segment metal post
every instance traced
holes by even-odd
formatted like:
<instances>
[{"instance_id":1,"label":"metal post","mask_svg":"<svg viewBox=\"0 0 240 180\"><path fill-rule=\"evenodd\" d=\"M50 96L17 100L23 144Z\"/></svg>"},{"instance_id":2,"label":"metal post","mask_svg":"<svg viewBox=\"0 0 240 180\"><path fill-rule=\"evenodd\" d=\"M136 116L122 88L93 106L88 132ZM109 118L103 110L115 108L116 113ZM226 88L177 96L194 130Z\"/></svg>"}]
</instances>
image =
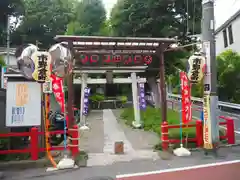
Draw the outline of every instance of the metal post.
<instances>
[{"instance_id":1,"label":"metal post","mask_svg":"<svg viewBox=\"0 0 240 180\"><path fill-rule=\"evenodd\" d=\"M167 108L166 93L165 76L164 64L164 60L163 47L160 47L160 51L157 53L159 53L158 55L160 59L160 82L159 84L160 88L160 92L161 108L161 112L162 122L168 121L167 120Z\"/></svg>"},{"instance_id":2,"label":"metal post","mask_svg":"<svg viewBox=\"0 0 240 180\"><path fill-rule=\"evenodd\" d=\"M10 63L10 17L8 14L7 21L7 63L6 63L9 67Z\"/></svg>"},{"instance_id":3,"label":"metal post","mask_svg":"<svg viewBox=\"0 0 240 180\"><path fill-rule=\"evenodd\" d=\"M217 116L217 106L218 102L217 89L217 82L216 59L215 42L214 13L214 0L203 0L202 3L202 36L203 52L206 57L206 73L204 79L204 99L205 99L207 103L206 102L207 105L209 101L209 107L206 107L210 115L209 117L208 115L208 121L209 123L204 124L204 132L208 131L208 135L204 136L207 138L208 136L210 141L209 145L204 144L205 149L215 150L212 152L216 152L216 146L218 145L219 141L219 124Z\"/></svg>"}]
</instances>

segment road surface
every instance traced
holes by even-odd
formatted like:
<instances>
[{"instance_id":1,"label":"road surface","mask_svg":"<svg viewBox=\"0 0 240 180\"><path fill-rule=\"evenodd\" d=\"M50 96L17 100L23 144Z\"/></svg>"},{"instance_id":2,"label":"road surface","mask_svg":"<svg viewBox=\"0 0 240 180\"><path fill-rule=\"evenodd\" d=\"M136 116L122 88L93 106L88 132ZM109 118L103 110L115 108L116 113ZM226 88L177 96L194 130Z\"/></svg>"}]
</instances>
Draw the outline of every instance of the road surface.
<instances>
[{"instance_id":1,"label":"road surface","mask_svg":"<svg viewBox=\"0 0 240 180\"><path fill-rule=\"evenodd\" d=\"M141 173L131 174L121 175L117 176L117 180L201 180L205 179L214 180L239 180L240 176L240 161L238 160L236 161L231 161L220 163L216 163L204 165L194 166L175 169L171 169L167 170L157 171Z\"/></svg>"}]
</instances>

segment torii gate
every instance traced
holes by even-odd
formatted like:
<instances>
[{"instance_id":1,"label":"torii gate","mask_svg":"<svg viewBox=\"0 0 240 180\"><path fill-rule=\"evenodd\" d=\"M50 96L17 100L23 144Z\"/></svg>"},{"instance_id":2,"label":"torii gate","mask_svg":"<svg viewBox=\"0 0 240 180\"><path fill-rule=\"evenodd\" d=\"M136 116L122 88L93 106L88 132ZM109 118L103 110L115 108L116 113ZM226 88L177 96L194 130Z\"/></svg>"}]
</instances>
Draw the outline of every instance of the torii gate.
<instances>
[{"instance_id":1,"label":"torii gate","mask_svg":"<svg viewBox=\"0 0 240 180\"><path fill-rule=\"evenodd\" d=\"M136 66L137 64L126 65L125 66L123 62L119 62L119 58L115 62L107 64L106 61L102 64L99 64L100 60L99 56L103 57L107 57L111 56L115 57L120 57L124 58L124 56L134 55L136 59L142 57L141 61L146 60L145 57L147 56L156 55L160 61L160 65L159 69L160 73L161 107L162 112L161 115L163 121L167 121L167 111L166 90L164 72L164 51L172 44L176 42L176 39L166 38L149 38L127 37L114 37L92 36L76 36L58 35L54 38L59 42L67 42L73 56L69 63L70 68L73 73L69 73L68 80L68 110L69 122L71 126L74 121L72 108L73 102L73 80L74 82L73 74L78 72L102 70L107 71L121 70L125 70L131 72L131 76L134 106L135 123L132 123L139 127L140 120L139 109L137 106L138 102L137 93L137 77L136 72L132 72L132 66ZM83 74L81 82L84 86L87 82L86 75ZM135 70L142 70L144 68L136 67ZM84 59L81 59L80 56L84 56ZM141 65L145 64L142 61ZM102 83L105 80L101 80ZM91 66L89 63L90 60ZM101 68L98 67L101 65Z\"/></svg>"}]
</instances>

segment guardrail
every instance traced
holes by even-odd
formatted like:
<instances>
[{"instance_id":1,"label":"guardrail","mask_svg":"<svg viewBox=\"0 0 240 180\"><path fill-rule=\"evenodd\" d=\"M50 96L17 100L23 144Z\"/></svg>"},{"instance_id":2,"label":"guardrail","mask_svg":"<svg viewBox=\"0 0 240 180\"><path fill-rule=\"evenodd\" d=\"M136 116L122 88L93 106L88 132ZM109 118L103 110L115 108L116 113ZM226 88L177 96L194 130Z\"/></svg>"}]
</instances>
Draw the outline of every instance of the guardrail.
<instances>
[{"instance_id":1,"label":"guardrail","mask_svg":"<svg viewBox=\"0 0 240 180\"><path fill-rule=\"evenodd\" d=\"M38 160L38 153L40 152L44 152L47 150L46 148L42 148L38 146L39 141L38 139L40 135L45 135L45 132L40 132L37 127L32 127L30 132L12 132L10 133L0 134L0 138L17 137L22 137L27 136L25 137L30 137L30 145L28 148L22 149L18 149L10 150L12 149L1 150L0 148L0 154L4 154L21 153L30 153L31 159L32 160ZM67 131L71 136L70 141L71 139L71 143L70 145L69 143L67 148L71 151L73 156L77 155L78 151L79 139L78 141L79 136L78 131L78 126L76 125L74 125L72 129L68 129L68 131ZM66 149L62 146L53 146L48 149L50 152L51 151L59 151L64 150ZM64 132L64 130L60 130L56 131L50 131L49 134L63 134Z\"/></svg>"},{"instance_id":2,"label":"guardrail","mask_svg":"<svg viewBox=\"0 0 240 180\"><path fill-rule=\"evenodd\" d=\"M220 135L220 140L227 140L227 144L231 145L235 144L235 140L234 123L233 119L228 117L220 116L218 117L221 119L225 121L223 122L219 122L219 125L224 126L225 124L226 128L226 132L222 135ZM187 124L182 125L182 128L195 128L196 136L192 138L185 138L183 139L183 143L187 141L187 142L191 142L195 143L198 148L203 146L203 124L201 120L197 120L196 122L185 125ZM180 140L178 139L170 139L169 136L169 130L172 129L178 129L180 128L180 124L174 125L169 125L167 122L163 122L161 125L161 133L162 133L161 137L162 145L162 149L166 150L169 148L169 144L175 144L180 143Z\"/></svg>"},{"instance_id":3,"label":"guardrail","mask_svg":"<svg viewBox=\"0 0 240 180\"><path fill-rule=\"evenodd\" d=\"M225 107L235 109L240 110L240 104L230 103L228 102L218 101L218 105L221 109L221 107ZM168 94L168 99L175 99L179 100L181 99L181 95L172 94ZM191 97L191 101L194 103L195 102L201 103L203 102L202 98Z\"/></svg>"}]
</instances>

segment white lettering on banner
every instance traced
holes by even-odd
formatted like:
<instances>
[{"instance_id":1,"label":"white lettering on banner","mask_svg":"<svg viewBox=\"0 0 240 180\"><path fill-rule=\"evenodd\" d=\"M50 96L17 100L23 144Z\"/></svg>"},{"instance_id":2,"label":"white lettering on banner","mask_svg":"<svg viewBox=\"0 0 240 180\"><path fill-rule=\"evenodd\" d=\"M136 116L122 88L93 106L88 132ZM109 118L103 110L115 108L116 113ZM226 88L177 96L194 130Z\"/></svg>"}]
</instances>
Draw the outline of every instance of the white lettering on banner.
<instances>
[{"instance_id":1,"label":"white lettering on banner","mask_svg":"<svg viewBox=\"0 0 240 180\"><path fill-rule=\"evenodd\" d=\"M59 88L59 87L55 82L53 85L53 89L56 90L60 89Z\"/></svg>"},{"instance_id":2,"label":"white lettering on banner","mask_svg":"<svg viewBox=\"0 0 240 180\"><path fill-rule=\"evenodd\" d=\"M58 98L60 98L60 93L58 91L56 94L57 99Z\"/></svg>"},{"instance_id":3,"label":"white lettering on banner","mask_svg":"<svg viewBox=\"0 0 240 180\"><path fill-rule=\"evenodd\" d=\"M208 95L204 95L203 102L204 121L204 127L203 131L204 135L204 148L207 149L212 149L213 147L212 143L211 130L211 125L210 108L210 96Z\"/></svg>"},{"instance_id":4,"label":"white lettering on banner","mask_svg":"<svg viewBox=\"0 0 240 180\"><path fill-rule=\"evenodd\" d=\"M188 83L188 79L185 72L181 72L180 75L181 81L182 97L182 117L183 123L187 123L191 121L191 108L190 93L190 89Z\"/></svg>"}]
</instances>

